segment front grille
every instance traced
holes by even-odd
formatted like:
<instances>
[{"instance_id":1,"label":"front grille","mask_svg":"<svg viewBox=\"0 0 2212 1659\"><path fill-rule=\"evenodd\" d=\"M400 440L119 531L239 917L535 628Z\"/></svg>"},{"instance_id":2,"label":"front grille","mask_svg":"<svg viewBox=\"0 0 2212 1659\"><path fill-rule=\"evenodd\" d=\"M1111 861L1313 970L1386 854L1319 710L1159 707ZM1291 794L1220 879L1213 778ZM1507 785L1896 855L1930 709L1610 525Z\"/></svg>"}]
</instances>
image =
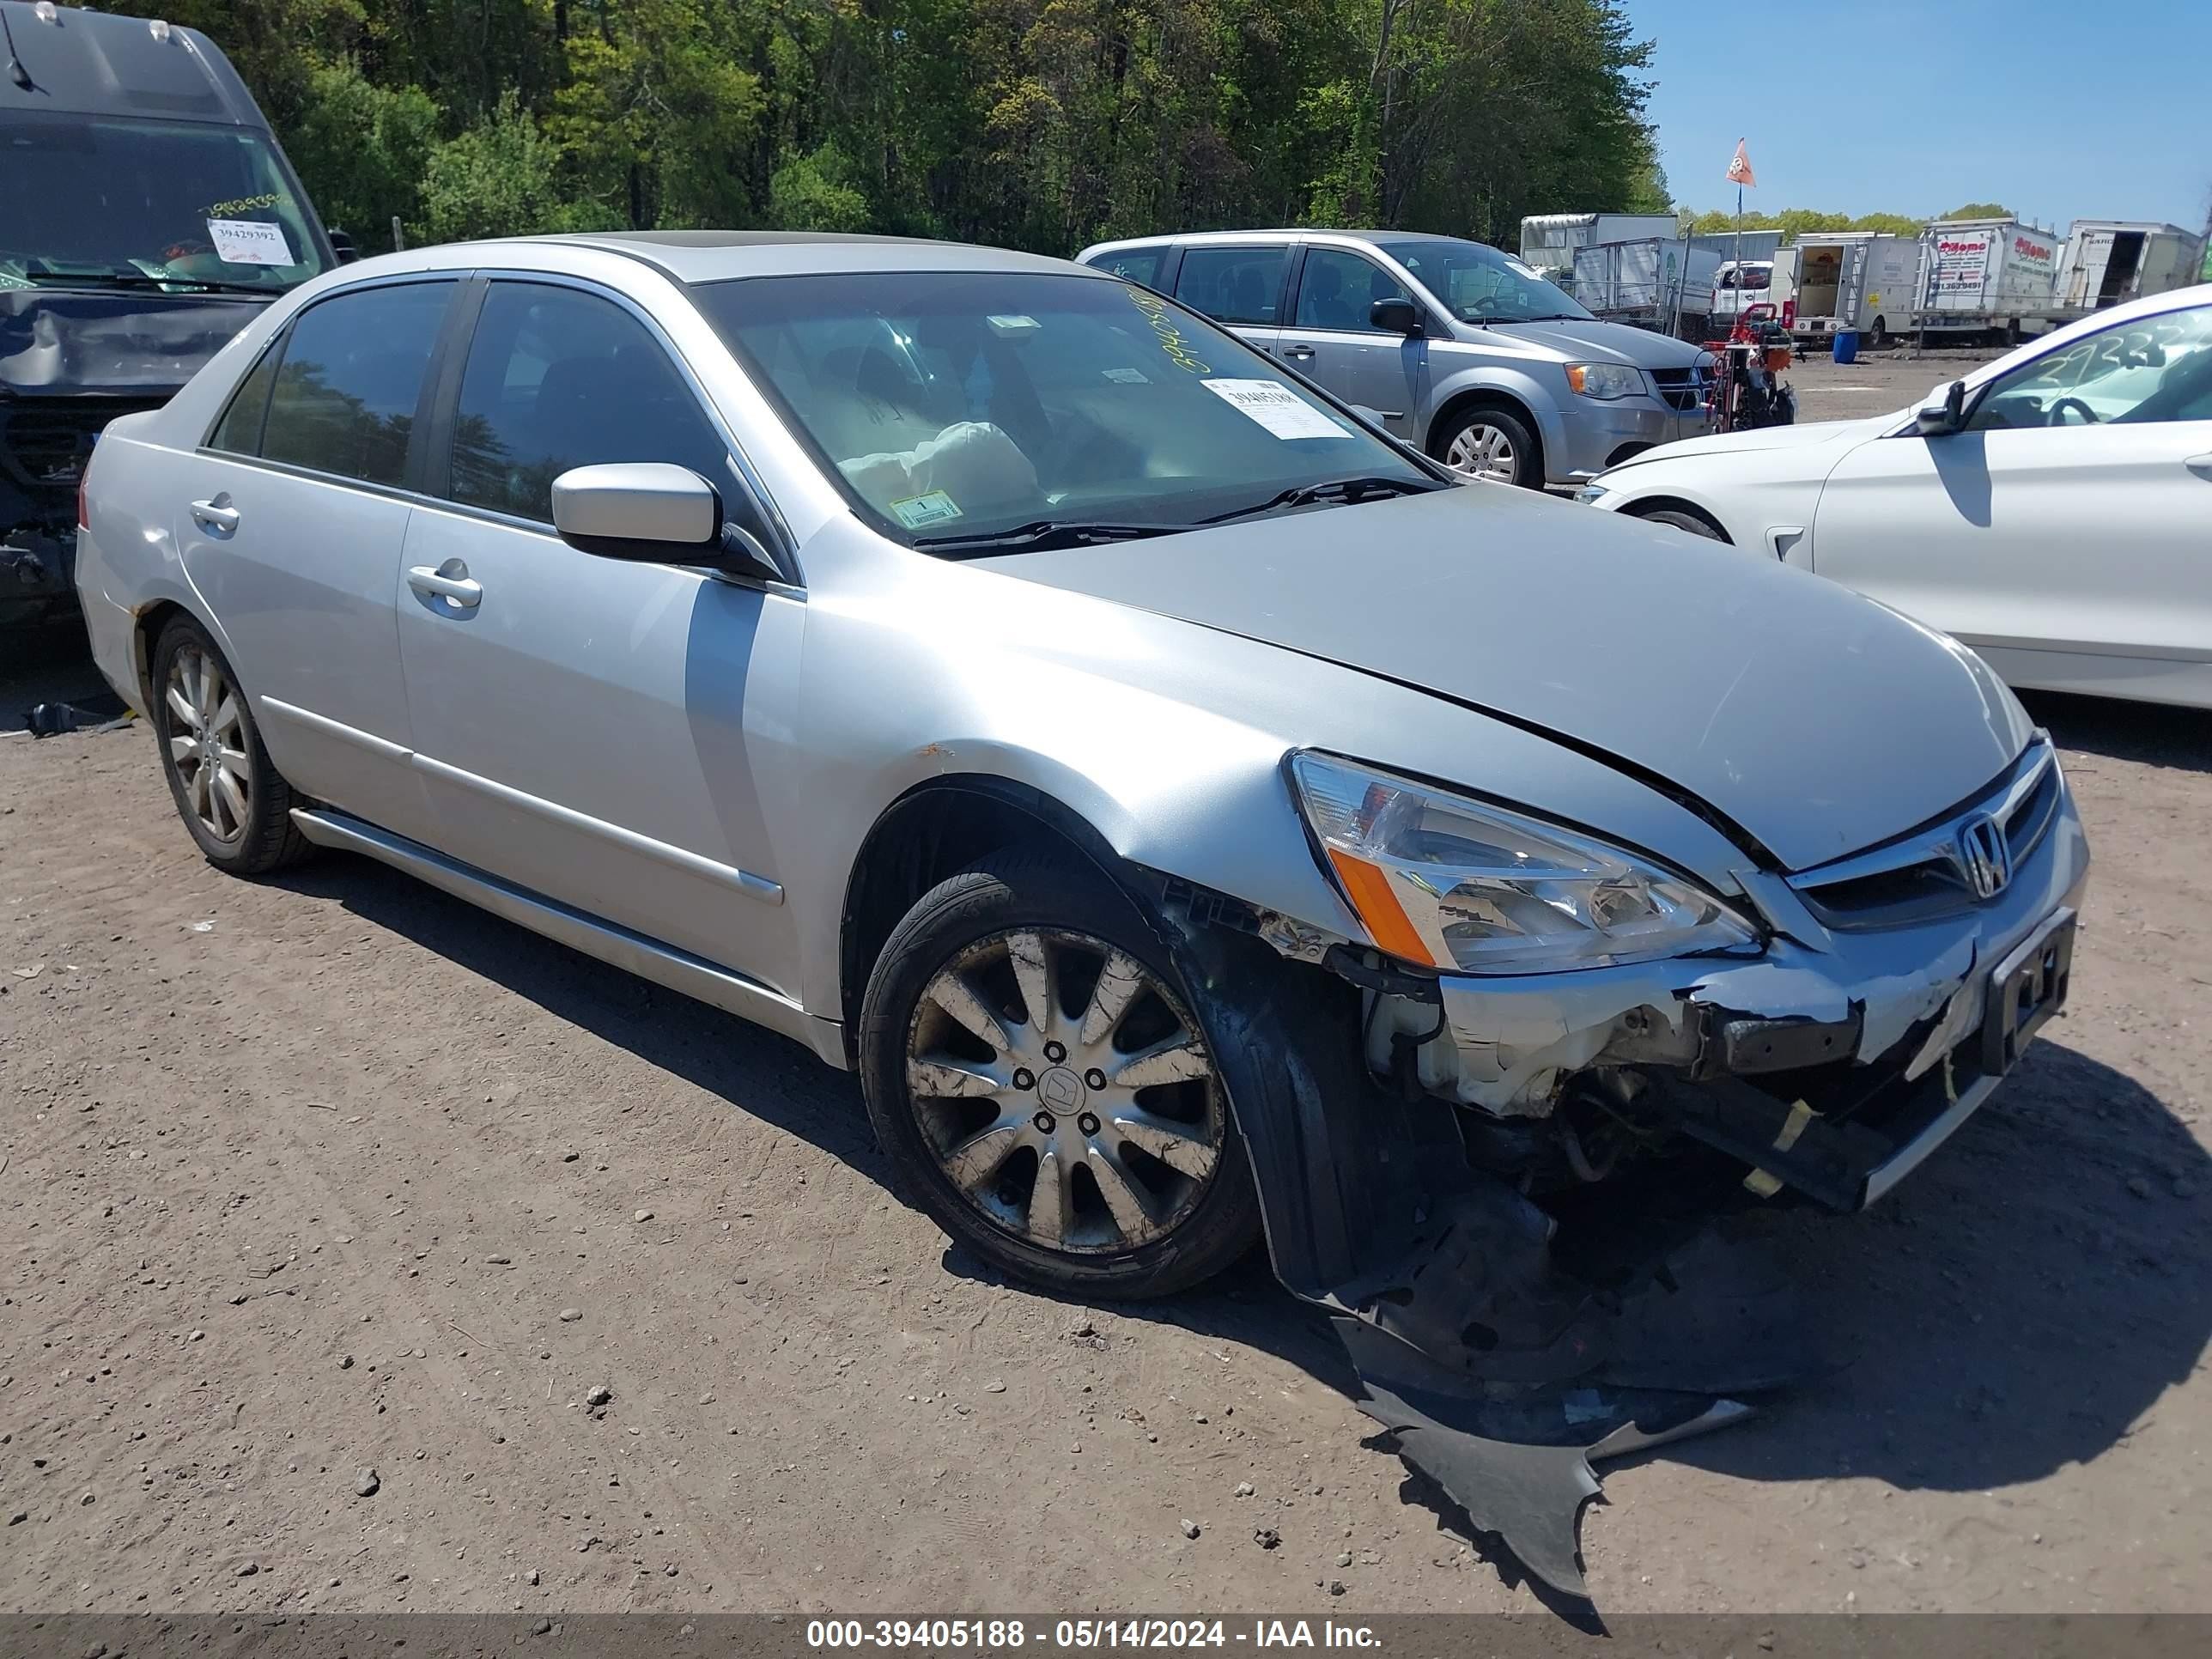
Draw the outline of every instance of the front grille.
<instances>
[{"instance_id":1,"label":"front grille","mask_svg":"<svg viewBox=\"0 0 2212 1659\"><path fill-rule=\"evenodd\" d=\"M1707 378L1703 365L1693 365L1688 368L1653 369L1648 372L1661 398L1677 412L1692 412L1703 407L1706 398Z\"/></svg>"},{"instance_id":2,"label":"front grille","mask_svg":"<svg viewBox=\"0 0 2212 1659\"><path fill-rule=\"evenodd\" d=\"M1938 823L1878 848L1792 877L1790 882L1823 924L1844 932L1873 929L1952 915L1996 899L2002 889L1985 901L1974 884L1971 857L1963 838L1968 826L1985 814L1993 820L2002 841L2008 872L2023 869L2049 830L2057 812L2062 781L2053 751L2046 741L2037 743L2003 781L1976 802Z\"/></svg>"},{"instance_id":3,"label":"front grille","mask_svg":"<svg viewBox=\"0 0 2212 1659\"><path fill-rule=\"evenodd\" d=\"M0 404L0 467L21 487L74 490L91 450L94 434L110 421L125 414L161 407L165 399L86 397L12 400Z\"/></svg>"}]
</instances>

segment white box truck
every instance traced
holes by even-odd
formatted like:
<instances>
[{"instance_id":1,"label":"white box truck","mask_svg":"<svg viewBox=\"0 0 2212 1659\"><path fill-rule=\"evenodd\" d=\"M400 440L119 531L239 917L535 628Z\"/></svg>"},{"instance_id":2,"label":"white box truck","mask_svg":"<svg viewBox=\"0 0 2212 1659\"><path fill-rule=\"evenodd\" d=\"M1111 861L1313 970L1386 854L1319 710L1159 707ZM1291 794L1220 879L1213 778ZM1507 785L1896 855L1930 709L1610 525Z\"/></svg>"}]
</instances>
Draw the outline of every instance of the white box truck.
<instances>
[{"instance_id":1,"label":"white box truck","mask_svg":"<svg viewBox=\"0 0 2212 1659\"><path fill-rule=\"evenodd\" d=\"M1777 319L1786 327L1794 312L1795 279L1794 250L1776 250L1769 258L1724 260L1716 273L1710 322L1711 331L1717 335L1725 333L1745 311L1756 305L1772 304Z\"/></svg>"},{"instance_id":2,"label":"white box truck","mask_svg":"<svg viewBox=\"0 0 2212 1659\"><path fill-rule=\"evenodd\" d=\"M1522 260L1571 293L1576 252L1589 246L1652 238L1674 239L1678 232L1674 214L1644 215L1591 212L1529 216L1521 222L1521 255Z\"/></svg>"},{"instance_id":3,"label":"white box truck","mask_svg":"<svg viewBox=\"0 0 2212 1659\"><path fill-rule=\"evenodd\" d=\"M1575 252L1573 290L1576 298L1600 318L1680 334L1686 328L1702 337L1712 306L1720 255L1676 239L1650 238L1586 246Z\"/></svg>"},{"instance_id":4,"label":"white box truck","mask_svg":"<svg viewBox=\"0 0 2212 1659\"><path fill-rule=\"evenodd\" d=\"M1795 310L1788 325L1800 344L1820 343L1841 331L1856 331L1868 348L1879 348L1909 327L1920 283L1922 249L1917 240L1886 232L1819 232L1802 235L1793 248Z\"/></svg>"},{"instance_id":5,"label":"white box truck","mask_svg":"<svg viewBox=\"0 0 2212 1659\"><path fill-rule=\"evenodd\" d=\"M1928 225L1922 236L1924 262L1918 325L1929 333L1990 333L2016 340L2050 330L2054 307L2058 239L2054 232L2008 216L1939 222Z\"/></svg>"},{"instance_id":6,"label":"white box truck","mask_svg":"<svg viewBox=\"0 0 2212 1659\"><path fill-rule=\"evenodd\" d=\"M2075 221L2058 260L2056 304L2063 312L2078 314L2187 286L2196 281L2201 256L2201 237L2173 224L2143 222Z\"/></svg>"}]
</instances>

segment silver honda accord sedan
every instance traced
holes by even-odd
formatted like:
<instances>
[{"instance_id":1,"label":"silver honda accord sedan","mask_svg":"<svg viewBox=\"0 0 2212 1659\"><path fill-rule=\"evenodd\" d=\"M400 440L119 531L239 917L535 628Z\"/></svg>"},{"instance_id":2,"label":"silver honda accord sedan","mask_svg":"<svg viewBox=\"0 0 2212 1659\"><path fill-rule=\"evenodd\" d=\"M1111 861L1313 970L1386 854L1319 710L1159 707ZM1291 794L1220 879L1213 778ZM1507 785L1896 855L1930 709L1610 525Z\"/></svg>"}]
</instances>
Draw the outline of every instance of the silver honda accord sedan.
<instances>
[{"instance_id":1,"label":"silver honda accord sedan","mask_svg":"<svg viewBox=\"0 0 2212 1659\"><path fill-rule=\"evenodd\" d=\"M1157 294L1061 261L954 245L781 234L674 233L482 241L367 260L308 283L268 309L165 407L108 426L85 483L77 577L100 670L149 720L183 824L217 868L258 877L325 848L369 855L556 940L788 1035L860 1078L890 1175L959 1244L1012 1274L1090 1297L1162 1294L1215 1273L1262 1238L1291 1288L1437 1346L1494 1345L1480 1320L1416 1322L1405 1310L1454 1276L1500 1290L1507 1255L1423 1276L1486 1225L1559 1249L1577 1227L1694 1193L1706 1207L1872 1203L1972 1113L2064 998L2087 851L2052 744L1971 651L1829 582L1542 496L1460 482L1284 368ZM1448 1245L1431 1221L1476 1216Z\"/></svg>"}]
</instances>

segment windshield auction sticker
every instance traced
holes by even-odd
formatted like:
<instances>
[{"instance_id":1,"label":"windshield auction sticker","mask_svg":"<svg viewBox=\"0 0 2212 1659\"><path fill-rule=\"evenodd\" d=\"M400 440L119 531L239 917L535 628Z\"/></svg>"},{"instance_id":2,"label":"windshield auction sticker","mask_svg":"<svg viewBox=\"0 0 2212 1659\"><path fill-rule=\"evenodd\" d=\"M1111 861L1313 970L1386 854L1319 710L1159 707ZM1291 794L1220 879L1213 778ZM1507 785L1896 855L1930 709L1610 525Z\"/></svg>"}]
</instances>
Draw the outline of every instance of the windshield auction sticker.
<instances>
[{"instance_id":1,"label":"windshield auction sticker","mask_svg":"<svg viewBox=\"0 0 2212 1659\"><path fill-rule=\"evenodd\" d=\"M205 222L211 243L219 258L226 264L265 266L289 266L296 263L282 226L258 222L211 218Z\"/></svg>"},{"instance_id":2,"label":"windshield auction sticker","mask_svg":"<svg viewBox=\"0 0 2212 1659\"><path fill-rule=\"evenodd\" d=\"M1346 430L1281 384L1262 380L1212 379L1201 384L1281 440L1344 437Z\"/></svg>"},{"instance_id":3,"label":"windshield auction sticker","mask_svg":"<svg viewBox=\"0 0 2212 1659\"><path fill-rule=\"evenodd\" d=\"M890 502L890 510L908 529L919 529L963 517L963 512L948 495L941 489Z\"/></svg>"}]
</instances>

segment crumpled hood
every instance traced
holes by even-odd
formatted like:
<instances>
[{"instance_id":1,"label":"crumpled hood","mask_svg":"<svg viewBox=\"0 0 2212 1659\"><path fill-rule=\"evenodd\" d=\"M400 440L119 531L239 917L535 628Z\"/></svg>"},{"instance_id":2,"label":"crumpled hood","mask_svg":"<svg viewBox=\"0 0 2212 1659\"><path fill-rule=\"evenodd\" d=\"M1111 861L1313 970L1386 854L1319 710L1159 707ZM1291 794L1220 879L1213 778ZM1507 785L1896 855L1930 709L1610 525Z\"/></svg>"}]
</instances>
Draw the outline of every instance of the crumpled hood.
<instances>
[{"instance_id":1,"label":"crumpled hood","mask_svg":"<svg viewBox=\"0 0 2212 1659\"><path fill-rule=\"evenodd\" d=\"M981 568L1196 623L1391 678L1595 750L1698 798L1792 870L1822 863L1905 832L1978 793L2018 757L2032 729L2016 700L1970 650L1834 583L1639 522L1501 486L1475 485L1367 505L1322 508L1152 540L980 560ZM1515 778L1482 775L1473 755L1466 775L1449 781L1516 799ZM1301 677L1285 663L1283 730L1296 732ZM1376 729L1359 759L1391 765L1394 732Z\"/></svg>"},{"instance_id":2,"label":"crumpled hood","mask_svg":"<svg viewBox=\"0 0 2212 1659\"><path fill-rule=\"evenodd\" d=\"M1556 351L1563 361L1618 362L1648 368L1684 368L1694 365L1705 355L1700 347L1650 331L1598 320L1559 319L1539 323L1504 323L1491 328L1468 325L1463 337L1479 342L1491 337Z\"/></svg>"},{"instance_id":3,"label":"crumpled hood","mask_svg":"<svg viewBox=\"0 0 2212 1659\"><path fill-rule=\"evenodd\" d=\"M1893 427L1899 417L1893 414L1848 421L1818 422L1748 428L1680 440L1642 451L1610 471L1617 472L1631 467L1673 458L1801 450L1871 438Z\"/></svg>"},{"instance_id":4,"label":"crumpled hood","mask_svg":"<svg viewBox=\"0 0 2212 1659\"><path fill-rule=\"evenodd\" d=\"M258 315L269 301L256 296L128 291L103 292L38 288L0 289L0 390L27 395L87 392L138 398L166 397L181 387L217 350Z\"/></svg>"}]
</instances>

